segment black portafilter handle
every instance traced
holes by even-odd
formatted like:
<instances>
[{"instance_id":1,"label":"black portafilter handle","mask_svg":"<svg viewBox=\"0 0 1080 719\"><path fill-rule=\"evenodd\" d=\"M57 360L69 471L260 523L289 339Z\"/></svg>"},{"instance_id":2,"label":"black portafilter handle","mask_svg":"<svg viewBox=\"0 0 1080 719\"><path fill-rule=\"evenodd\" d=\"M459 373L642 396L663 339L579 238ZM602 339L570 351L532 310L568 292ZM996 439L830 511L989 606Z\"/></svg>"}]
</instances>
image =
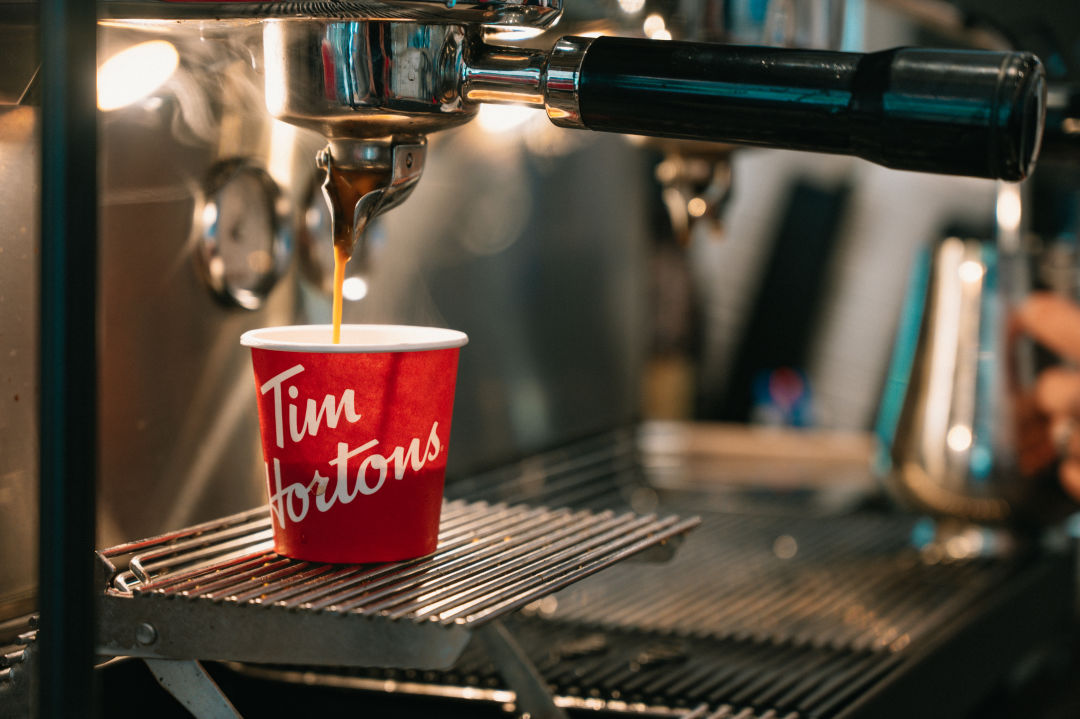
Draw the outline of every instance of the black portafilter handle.
<instances>
[{"instance_id":1,"label":"black portafilter handle","mask_svg":"<svg viewBox=\"0 0 1080 719\"><path fill-rule=\"evenodd\" d=\"M903 48L870 54L602 37L586 45L576 81L581 124L593 130L723 142L858 156L890 168L1011 180L1022 180L1032 168L1038 154L1045 118L1045 79L1041 61L1032 53Z\"/></svg>"}]
</instances>

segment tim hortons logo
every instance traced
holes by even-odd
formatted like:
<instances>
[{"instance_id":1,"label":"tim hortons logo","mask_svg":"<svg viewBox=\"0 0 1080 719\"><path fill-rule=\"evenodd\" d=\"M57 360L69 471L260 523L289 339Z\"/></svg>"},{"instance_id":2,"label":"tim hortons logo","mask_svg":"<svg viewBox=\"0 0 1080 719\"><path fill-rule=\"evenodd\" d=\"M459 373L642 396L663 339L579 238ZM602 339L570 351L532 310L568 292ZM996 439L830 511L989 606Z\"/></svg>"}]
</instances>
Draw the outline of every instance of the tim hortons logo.
<instances>
[{"instance_id":1,"label":"tim hortons logo","mask_svg":"<svg viewBox=\"0 0 1080 719\"><path fill-rule=\"evenodd\" d=\"M382 488L391 472L395 480L402 480L408 467L417 472L439 455L442 445L437 434L438 422L433 422L422 453L420 437L411 438L407 447L399 446L384 454L373 451L380 445L380 439L373 438L353 448L346 442L338 442L336 455L326 461L335 482L332 491L328 491L331 478L315 470L309 482L295 482L283 487L280 457L267 458L266 471L272 491L270 499L271 512L281 527L285 527L287 521L301 522L313 507L317 512L327 512L337 503L348 504L361 495L373 495ZM342 420L351 423L359 421L363 415L356 410L353 389L346 389L338 395L326 394L320 402L313 398L300 398L298 387L287 382L304 371L304 367L298 364L274 376L260 387L261 395L272 393L275 446L284 450L287 441L296 444L308 436L315 438L323 428L335 429ZM273 463L273 477L269 477Z\"/></svg>"}]
</instances>

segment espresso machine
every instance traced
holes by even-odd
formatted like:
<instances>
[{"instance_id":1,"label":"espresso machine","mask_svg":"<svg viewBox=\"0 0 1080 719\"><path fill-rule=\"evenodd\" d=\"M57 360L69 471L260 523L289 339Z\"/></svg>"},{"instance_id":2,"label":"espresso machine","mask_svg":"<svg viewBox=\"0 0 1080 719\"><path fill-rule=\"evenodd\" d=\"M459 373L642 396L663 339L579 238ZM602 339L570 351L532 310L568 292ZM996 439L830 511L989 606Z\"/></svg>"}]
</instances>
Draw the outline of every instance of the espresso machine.
<instances>
[{"instance_id":1,"label":"espresso machine","mask_svg":"<svg viewBox=\"0 0 1080 719\"><path fill-rule=\"evenodd\" d=\"M270 3L105 2L97 16L47 15L41 26L58 29L35 57L35 7L12 2L5 32L15 60L3 94L5 217L12 217L3 284L22 308L36 308L38 296L60 301L10 316L4 334L17 340L4 368L18 386L10 402L4 476L2 620L40 611L41 629L32 645L40 684L70 686L62 700L38 688L43 716L88 701L93 648L102 649L86 587L101 592L78 553L207 523L260 504L264 498L247 366L234 341L248 327L324 319L327 252L332 241L351 247L354 278L370 284L370 297L346 314L362 320L451 324L470 332L478 359L462 363L449 496L571 506L535 474L592 457L621 469L633 454L623 432L598 451L595 436L635 420L643 299L635 279L641 270L650 167L617 135L582 138L585 130L854 155L896 169L1021 181L1039 158L1045 94L1041 64L1031 53L904 49L868 54L641 39L551 30L565 12L559 2L400 2ZM95 130L91 71L106 54L149 41L172 42L179 68L160 97L102 114ZM523 105L543 111L570 147L527 162L467 133L484 106ZM574 472L574 485L594 508L627 495L648 510L652 490L590 483ZM560 652L567 661L588 660L600 650L575 645L588 636L571 628ZM152 652L164 623L138 622L135 653ZM412 206L428 208L421 237L394 231ZM673 666L680 657L653 647L645 666ZM586 599L562 605L587 625ZM52 269L37 279L35 247ZM487 649L495 657L509 645L487 636ZM318 661L317 651L271 662ZM519 709L532 682L516 682ZM42 161L40 187L15 179L32 177ZM37 192L44 207L40 222L32 211ZM900 652L900 635L881 645ZM42 570L34 570L39 531ZM411 248L402 260L392 242ZM385 298L412 297L408 307ZM498 308L491 297L516 299Z\"/></svg>"}]
</instances>

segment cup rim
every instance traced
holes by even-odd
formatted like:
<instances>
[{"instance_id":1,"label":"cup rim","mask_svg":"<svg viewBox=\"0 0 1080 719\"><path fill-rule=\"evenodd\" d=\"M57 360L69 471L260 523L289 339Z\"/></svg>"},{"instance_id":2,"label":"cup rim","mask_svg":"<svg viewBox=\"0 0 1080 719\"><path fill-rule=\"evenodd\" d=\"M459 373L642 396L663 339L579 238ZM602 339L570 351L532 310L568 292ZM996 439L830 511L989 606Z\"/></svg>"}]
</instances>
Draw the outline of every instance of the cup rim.
<instances>
[{"instance_id":1,"label":"cup rim","mask_svg":"<svg viewBox=\"0 0 1080 719\"><path fill-rule=\"evenodd\" d=\"M459 331L445 328L407 325L375 324L342 324L342 344L333 344L330 340L332 324L315 325L296 325L259 328L245 332L240 337L241 345L256 349L320 353L352 353L403 352L459 348L468 342L467 334ZM310 337L324 336L326 341L311 341Z\"/></svg>"}]
</instances>

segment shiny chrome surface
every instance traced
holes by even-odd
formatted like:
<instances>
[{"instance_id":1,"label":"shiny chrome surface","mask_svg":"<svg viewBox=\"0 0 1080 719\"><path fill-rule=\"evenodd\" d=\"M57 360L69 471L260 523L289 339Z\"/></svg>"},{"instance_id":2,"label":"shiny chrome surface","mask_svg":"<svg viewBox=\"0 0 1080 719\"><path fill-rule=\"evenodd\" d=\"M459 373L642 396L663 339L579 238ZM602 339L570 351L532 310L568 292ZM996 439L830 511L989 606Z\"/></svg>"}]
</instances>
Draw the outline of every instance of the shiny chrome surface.
<instances>
[{"instance_id":1,"label":"shiny chrome surface","mask_svg":"<svg viewBox=\"0 0 1080 719\"><path fill-rule=\"evenodd\" d=\"M538 107L554 102L551 116L566 126L575 126L578 69L591 38L563 38L552 53L533 48L485 43L482 27L369 21L273 20L266 22L263 38L268 109L276 118L317 131L331 139L375 138L390 135L419 135L453 127L474 117L481 102L510 103Z\"/></svg>"},{"instance_id":2,"label":"shiny chrome surface","mask_svg":"<svg viewBox=\"0 0 1080 719\"><path fill-rule=\"evenodd\" d=\"M1008 324L1010 277L1024 259L1010 257L987 242L947 238L932 250L923 297L918 342L914 347L901 410L892 436L887 484L903 502L936 515L982 522L1002 522L1030 518L1034 501L1045 486L1037 480L1038 458L1026 454L1037 446L1023 438L1019 411L1023 393L1034 387L1030 377L1024 382L1016 338L1009 336Z\"/></svg>"},{"instance_id":3,"label":"shiny chrome surface","mask_svg":"<svg viewBox=\"0 0 1080 719\"><path fill-rule=\"evenodd\" d=\"M593 38L577 37L564 37L558 41L552 50L548 66L545 99L548 115L554 124L564 127L583 129L586 127L580 115L579 98L581 66L586 53L593 42Z\"/></svg>"},{"instance_id":4,"label":"shiny chrome surface","mask_svg":"<svg viewBox=\"0 0 1080 719\"><path fill-rule=\"evenodd\" d=\"M107 0L101 4L104 17L120 20L127 19L198 20L258 20L264 18L306 18L416 20L421 22L494 24L522 27L547 27L561 16L562 0L401 0L336 0L332 2L320 2L316 0L279 0L274 2L180 2L165 0Z\"/></svg>"},{"instance_id":5,"label":"shiny chrome surface","mask_svg":"<svg viewBox=\"0 0 1080 719\"><path fill-rule=\"evenodd\" d=\"M484 42L482 33L470 32L467 39L461 72L463 82L462 95L468 102L505 102L543 108L545 71L548 60L547 52L528 48L497 45L490 45Z\"/></svg>"},{"instance_id":6,"label":"shiny chrome surface","mask_svg":"<svg viewBox=\"0 0 1080 719\"><path fill-rule=\"evenodd\" d=\"M245 159L231 159L212 167L194 216L193 225L195 233L195 260L211 288L221 299L249 310L258 309L285 272L292 257L292 212L287 198L267 171Z\"/></svg>"},{"instance_id":7,"label":"shiny chrome surface","mask_svg":"<svg viewBox=\"0 0 1080 719\"><path fill-rule=\"evenodd\" d=\"M316 165L326 173L322 188L330 213L330 229L334 244L346 246L355 267L367 267L366 227L375 216L400 204L411 194L422 174L426 156L426 138L416 139L399 139L359 141L349 140L334 140L316 156ZM366 189L373 184L378 184L374 189Z\"/></svg>"},{"instance_id":8,"label":"shiny chrome surface","mask_svg":"<svg viewBox=\"0 0 1080 719\"><path fill-rule=\"evenodd\" d=\"M263 36L267 107L276 118L320 132L328 138L371 138L397 134L424 134L465 122L477 111L476 102L504 102L546 107L555 124L601 131L855 155L897 169L1020 180L1028 174L1037 159L1045 115L1044 67L1032 53L1000 53L903 48L871 54L845 53L610 37L561 39L551 51L483 45L480 26L337 20L270 20ZM887 91L900 99L882 104L878 98Z\"/></svg>"},{"instance_id":9,"label":"shiny chrome surface","mask_svg":"<svg viewBox=\"0 0 1080 719\"><path fill-rule=\"evenodd\" d=\"M296 151L296 130L275 126L265 113L260 78L253 72L245 44L259 36L252 31L207 37L191 26L168 32L183 61L171 81L146 100L100 115L101 171L98 325L100 336L98 546L172 529L258 504L266 499L249 356L237 350L236 339L245 330L276 324L289 324L294 316L294 286L288 273L271 289L256 311L222 303L199 270L196 218L206 194L206 180L219 163L241 159L243 166L263 168L273 179L290 211L284 232L296 226L297 195L314 174L311 151ZM257 213L270 211L243 200L232 208L248 210L229 221L244 237L264 222ZM122 47L156 36L152 33L109 29L102 32L105 48ZM260 198L262 182L246 171L244 188Z\"/></svg>"},{"instance_id":10,"label":"shiny chrome surface","mask_svg":"<svg viewBox=\"0 0 1080 719\"><path fill-rule=\"evenodd\" d=\"M511 103L546 108L553 123L565 127L583 128L578 103L581 64L594 38L566 37L559 40L551 51L485 43L483 30L476 27L385 22L306 20L268 20L263 35L268 110L278 119L318 131L328 138L372 138L395 134L423 134L452 127L473 118L481 102Z\"/></svg>"},{"instance_id":11,"label":"shiny chrome surface","mask_svg":"<svg viewBox=\"0 0 1080 719\"><path fill-rule=\"evenodd\" d=\"M389 22L303 20L270 20L264 25L263 44L267 106L272 115L284 121L320 132L329 139L358 139L410 134L418 135L459 125L474 116L478 108L463 101L461 94L462 59L466 30L462 25Z\"/></svg>"}]
</instances>

